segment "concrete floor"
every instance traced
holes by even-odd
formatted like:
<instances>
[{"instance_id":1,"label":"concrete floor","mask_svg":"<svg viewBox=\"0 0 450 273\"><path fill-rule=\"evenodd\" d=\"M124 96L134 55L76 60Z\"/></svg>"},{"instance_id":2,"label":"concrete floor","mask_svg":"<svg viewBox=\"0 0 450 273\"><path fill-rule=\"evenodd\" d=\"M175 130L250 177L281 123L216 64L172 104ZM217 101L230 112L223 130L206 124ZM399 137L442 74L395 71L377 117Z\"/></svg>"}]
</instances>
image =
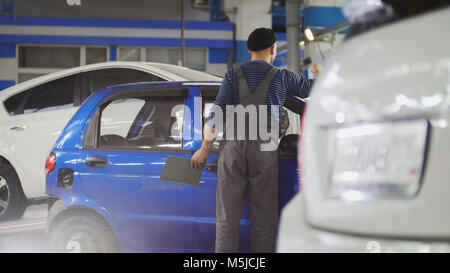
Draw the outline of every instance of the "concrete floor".
<instances>
[{"instance_id":1,"label":"concrete floor","mask_svg":"<svg viewBox=\"0 0 450 273\"><path fill-rule=\"evenodd\" d=\"M24 215L21 219L12 221L0 222L0 253L15 252L37 253L46 251L45 228L47 212L47 204L43 204L39 205L32 205L28 207Z\"/></svg>"}]
</instances>

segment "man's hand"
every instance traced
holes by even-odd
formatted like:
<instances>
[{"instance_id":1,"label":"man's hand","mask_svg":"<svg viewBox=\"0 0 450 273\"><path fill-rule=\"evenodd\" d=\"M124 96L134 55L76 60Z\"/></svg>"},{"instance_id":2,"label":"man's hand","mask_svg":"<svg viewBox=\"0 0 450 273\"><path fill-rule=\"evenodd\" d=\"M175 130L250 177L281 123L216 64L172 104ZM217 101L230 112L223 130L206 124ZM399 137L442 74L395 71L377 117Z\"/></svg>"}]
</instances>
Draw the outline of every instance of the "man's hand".
<instances>
[{"instance_id":1,"label":"man's hand","mask_svg":"<svg viewBox=\"0 0 450 273\"><path fill-rule=\"evenodd\" d=\"M321 64L315 63L314 65L313 63L310 69L310 71L314 74L314 78L317 78L321 72L322 72L323 68Z\"/></svg>"},{"instance_id":2,"label":"man's hand","mask_svg":"<svg viewBox=\"0 0 450 273\"><path fill-rule=\"evenodd\" d=\"M206 124L204 130L204 137L201 148L195 152L191 159L190 163L191 167L200 168L201 168L203 164L205 164L212 146L215 139L216 134L215 129L210 127Z\"/></svg>"},{"instance_id":3,"label":"man's hand","mask_svg":"<svg viewBox=\"0 0 450 273\"><path fill-rule=\"evenodd\" d=\"M209 152L207 152L202 148L196 151L192 157L190 163L191 167L200 168L205 164L207 159L209 155Z\"/></svg>"}]
</instances>

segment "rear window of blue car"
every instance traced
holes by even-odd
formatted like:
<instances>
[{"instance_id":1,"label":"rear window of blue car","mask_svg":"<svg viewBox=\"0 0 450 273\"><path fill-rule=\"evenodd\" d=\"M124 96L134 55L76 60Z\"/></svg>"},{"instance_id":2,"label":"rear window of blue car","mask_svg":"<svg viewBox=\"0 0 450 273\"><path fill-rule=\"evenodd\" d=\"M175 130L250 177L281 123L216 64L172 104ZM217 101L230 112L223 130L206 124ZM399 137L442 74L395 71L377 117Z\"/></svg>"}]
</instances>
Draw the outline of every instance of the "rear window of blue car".
<instances>
[{"instance_id":1,"label":"rear window of blue car","mask_svg":"<svg viewBox=\"0 0 450 273\"><path fill-rule=\"evenodd\" d=\"M172 99L154 97L142 98L134 98L122 98L111 101L102 111L100 122L100 130L99 149L142 149L146 150L157 149L182 149L182 138L185 101L181 98L170 98Z\"/></svg>"}]
</instances>

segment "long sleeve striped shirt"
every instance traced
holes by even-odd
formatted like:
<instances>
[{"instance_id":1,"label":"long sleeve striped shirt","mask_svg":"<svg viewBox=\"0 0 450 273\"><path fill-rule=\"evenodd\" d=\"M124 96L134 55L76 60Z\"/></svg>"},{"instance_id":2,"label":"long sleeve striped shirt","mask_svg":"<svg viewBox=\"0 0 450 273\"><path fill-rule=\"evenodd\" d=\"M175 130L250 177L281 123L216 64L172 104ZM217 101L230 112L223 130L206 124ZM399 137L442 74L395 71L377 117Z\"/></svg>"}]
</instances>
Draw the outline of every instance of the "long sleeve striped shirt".
<instances>
[{"instance_id":1,"label":"long sleeve striped shirt","mask_svg":"<svg viewBox=\"0 0 450 273\"><path fill-rule=\"evenodd\" d=\"M293 95L302 98L308 97L314 80L305 79L297 73L284 69L280 69L275 76L270 84L266 99L266 105L276 105L280 107L279 112L280 114L285 101L288 95ZM235 106L239 104L239 88L238 77L233 68L226 73L217 96L215 102L207 119L207 124L213 128L212 121L219 106L226 117L226 105L231 105ZM254 93L257 88L261 83L269 71L272 67L272 65L264 61L250 61L241 65L241 67L251 93Z\"/></svg>"}]
</instances>

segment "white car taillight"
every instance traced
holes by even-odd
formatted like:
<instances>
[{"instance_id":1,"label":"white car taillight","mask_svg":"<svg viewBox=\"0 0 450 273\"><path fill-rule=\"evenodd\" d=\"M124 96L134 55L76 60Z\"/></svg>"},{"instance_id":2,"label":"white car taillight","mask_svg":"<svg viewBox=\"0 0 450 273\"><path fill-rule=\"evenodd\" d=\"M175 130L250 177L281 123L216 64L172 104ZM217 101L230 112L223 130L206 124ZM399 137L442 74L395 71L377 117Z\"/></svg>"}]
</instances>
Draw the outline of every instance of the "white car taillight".
<instances>
[{"instance_id":1,"label":"white car taillight","mask_svg":"<svg viewBox=\"0 0 450 273\"><path fill-rule=\"evenodd\" d=\"M351 201L365 201L383 198L411 198L419 191L421 177L425 154L428 123L426 120L404 121L360 125L330 130L334 144L334 151L330 151L334 157L329 188L329 197Z\"/></svg>"}]
</instances>

